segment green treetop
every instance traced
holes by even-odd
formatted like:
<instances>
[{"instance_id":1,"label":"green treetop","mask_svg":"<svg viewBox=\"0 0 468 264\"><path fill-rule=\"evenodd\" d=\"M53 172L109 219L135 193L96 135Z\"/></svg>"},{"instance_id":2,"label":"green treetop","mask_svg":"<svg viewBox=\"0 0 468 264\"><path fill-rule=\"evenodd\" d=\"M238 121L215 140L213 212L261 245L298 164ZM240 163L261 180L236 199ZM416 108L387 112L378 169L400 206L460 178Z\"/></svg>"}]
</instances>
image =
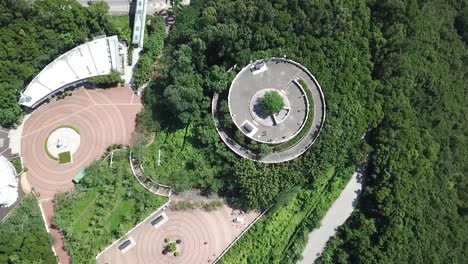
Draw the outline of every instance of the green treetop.
<instances>
[{"instance_id":1,"label":"green treetop","mask_svg":"<svg viewBox=\"0 0 468 264\"><path fill-rule=\"evenodd\" d=\"M278 113L282 110L284 106L284 102L283 99L279 93L275 91L265 93L262 99L262 105L264 110L266 114L271 115Z\"/></svg>"}]
</instances>

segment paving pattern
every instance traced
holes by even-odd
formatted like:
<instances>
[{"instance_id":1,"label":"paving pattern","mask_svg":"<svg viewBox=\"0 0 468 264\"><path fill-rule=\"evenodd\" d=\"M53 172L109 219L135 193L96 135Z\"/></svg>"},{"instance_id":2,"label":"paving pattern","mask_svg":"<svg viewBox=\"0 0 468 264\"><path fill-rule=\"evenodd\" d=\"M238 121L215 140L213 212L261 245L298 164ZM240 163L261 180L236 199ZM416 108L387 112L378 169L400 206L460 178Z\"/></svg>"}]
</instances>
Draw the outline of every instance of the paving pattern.
<instances>
[{"instance_id":1,"label":"paving pattern","mask_svg":"<svg viewBox=\"0 0 468 264\"><path fill-rule=\"evenodd\" d=\"M246 219L245 224L237 224L232 221L236 216L231 208L226 206L213 212L206 212L200 209L184 211L165 210L169 220L160 227L156 229L150 223L158 214L150 218L139 226L129 234L100 255L98 259L98 263L120 264L129 263L144 264L149 263L180 264L185 263L189 264L210 263L214 261L223 251L259 214L255 212L241 215ZM164 241L165 238L169 238L173 241L181 238L182 242L179 247L181 254L176 257L170 253L163 255L162 252L166 243ZM124 254L118 249L118 245L129 237L131 237L136 241L136 245Z\"/></svg>"},{"instance_id":2,"label":"paving pattern","mask_svg":"<svg viewBox=\"0 0 468 264\"><path fill-rule=\"evenodd\" d=\"M47 227L50 234L55 241L53 245L56 255L59 259L59 264L71 264L71 259L69 255L64 246L64 240L62 234L59 229L55 226L54 222L55 216L55 200L49 199L41 202L42 210L44 214Z\"/></svg>"},{"instance_id":3,"label":"paving pattern","mask_svg":"<svg viewBox=\"0 0 468 264\"><path fill-rule=\"evenodd\" d=\"M94 160L99 159L109 145L114 144L129 144L135 125L136 114L142 109L140 99L129 87L120 87L101 90L87 89L81 88L74 91L72 96L46 104L37 109L25 123L22 135L22 154L25 166L28 170L28 181L40 195L40 199L53 197L57 193L71 190L73 186L72 180L79 171L91 164ZM69 125L78 129L81 137L81 145L73 156L73 164L59 165L57 161L50 158L47 154L45 148L45 143L50 133L56 128L65 125Z\"/></svg>"}]
</instances>

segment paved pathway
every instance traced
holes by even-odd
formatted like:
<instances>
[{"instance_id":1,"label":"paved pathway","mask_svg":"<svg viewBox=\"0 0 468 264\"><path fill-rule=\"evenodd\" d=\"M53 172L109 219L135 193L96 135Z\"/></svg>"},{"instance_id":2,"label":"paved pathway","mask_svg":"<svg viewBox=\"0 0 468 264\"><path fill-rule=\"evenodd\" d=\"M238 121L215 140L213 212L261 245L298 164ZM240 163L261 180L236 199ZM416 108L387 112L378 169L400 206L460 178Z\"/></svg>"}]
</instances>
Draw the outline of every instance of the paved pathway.
<instances>
[{"instance_id":1,"label":"paved pathway","mask_svg":"<svg viewBox=\"0 0 468 264\"><path fill-rule=\"evenodd\" d=\"M55 202L51 199L41 201L41 204L45 218L49 233L53 237L54 241L53 245L55 252L59 259L59 264L71 264L71 259L64 247L64 242L62 234L59 229L55 227L54 223L55 213Z\"/></svg>"},{"instance_id":2,"label":"paved pathway","mask_svg":"<svg viewBox=\"0 0 468 264\"><path fill-rule=\"evenodd\" d=\"M91 164L94 160L99 159L109 145L116 144L130 144L130 139L135 127L135 117L142 107L139 99L128 86L99 90L85 89L81 88L73 92L73 95L64 99L52 102L42 106L33 112L31 116L24 125L21 148L25 166L28 170L27 178L31 186L35 188L35 192L40 194L41 199L53 197L57 193L72 190L73 186L72 180L78 172ZM57 161L50 158L45 151L45 143L49 134L56 128L65 125L70 125L78 129L81 137L81 145L73 156L73 164L59 165Z\"/></svg>"},{"instance_id":3,"label":"paved pathway","mask_svg":"<svg viewBox=\"0 0 468 264\"><path fill-rule=\"evenodd\" d=\"M170 208L164 211L168 218L167 222L156 228L149 223L160 213L156 212L154 217L149 218L109 248L103 251L97 258L97 262L101 264L125 264L129 263L140 264L191 264L212 263L236 238L260 214L254 211L240 215L238 210L234 210L226 205L214 211L209 212L199 209L176 211ZM164 241L165 237L174 240L181 239L182 243L179 249L181 253L177 258L171 254L163 255L162 252L166 244ZM117 248L123 241L131 237L137 244L127 252L123 253ZM232 221L238 216L245 218L245 224L237 224Z\"/></svg>"},{"instance_id":4,"label":"paved pathway","mask_svg":"<svg viewBox=\"0 0 468 264\"><path fill-rule=\"evenodd\" d=\"M298 77L306 83L313 97L314 117L310 129L299 142L289 148L263 156L256 154L249 149L240 145L227 133L223 129L218 119L219 115L218 106L219 100L219 94L214 94L212 101L212 113L217 131L221 138L231 150L241 157L266 163L277 163L289 161L301 155L311 147L319 135L325 120L326 108L324 96L318 83L314 76L305 68L296 62L290 60L274 58L266 61L267 66L275 65L279 63L285 67L288 65L293 68L297 68L298 72L294 75L289 77L289 81L294 77ZM249 65L243 68L243 71L249 70Z\"/></svg>"},{"instance_id":5,"label":"paved pathway","mask_svg":"<svg viewBox=\"0 0 468 264\"><path fill-rule=\"evenodd\" d=\"M340 195L327 212L321 222L321 226L318 228L313 230L309 235L309 239L303 254L303 260L298 263L303 264L313 264L315 261L324 249L328 240L336 233L337 228L343 224L346 221L353 211L357 203L358 196L362 188L362 174L355 171L350 181L343 190Z\"/></svg>"}]
</instances>

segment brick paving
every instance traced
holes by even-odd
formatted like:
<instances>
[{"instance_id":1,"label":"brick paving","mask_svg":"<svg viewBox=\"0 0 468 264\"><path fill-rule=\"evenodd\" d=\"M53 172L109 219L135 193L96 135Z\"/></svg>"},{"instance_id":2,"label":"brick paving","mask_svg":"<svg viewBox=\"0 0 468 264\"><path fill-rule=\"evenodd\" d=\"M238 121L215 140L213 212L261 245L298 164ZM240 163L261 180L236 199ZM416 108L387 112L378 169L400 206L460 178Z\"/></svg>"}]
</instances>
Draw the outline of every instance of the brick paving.
<instances>
[{"instance_id":1,"label":"brick paving","mask_svg":"<svg viewBox=\"0 0 468 264\"><path fill-rule=\"evenodd\" d=\"M27 177L30 184L35 188L35 192L40 195L40 199L51 198L57 193L72 190L73 186L72 180L76 174L102 156L108 146L114 144L121 144L128 145L135 127L135 119L142 106L139 97L135 95L129 87L119 87L101 90L93 90L81 88L73 92L72 96L46 104L37 109L25 123L22 136L22 153L25 165L28 169ZM73 164L59 165L57 161L50 158L47 154L45 148L45 143L49 134L55 129L64 125L69 125L77 128L80 134L81 142L77 152L73 154Z\"/></svg>"},{"instance_id":2,"label":"brick paving","mask_svg":"<svg viewBox=\"0 0 468 264\"><path fill-rule=\"evenodd\" d=\"M53 246L57 255L59 259L60 264L71 264L71 259L64 246L64 242L61 231L56 228L54 224L55 210L55 202L51 199L47 200L43 200L41 203L45 216L46 222L47 227L48 225L50 235L54 238L54 242Z\"/></svg>"},{"instance_id":3,"label":"brick paving","mask_svg":"<svg viewBox=\"0 0 468 264\"><path fill-rule=\"evenodd\" d=\"M165 264L169 263L174 264L189 264L212 263L260 213L254 211L240 215L238 210L234 210L227 205L215 211L207 212L200 209L179 211L175 211L171 209L166 210L165 212L169 220L157 229L149 223L156 217L150 218L111 247L103 252L98 258L98 264L125 264L129 263L142 264ZM174 241L179 239L183 242L179 245L180 256L177 257L170 253L164 255L162 252L166 244L164 240L166 237ZM117 248L121 243L131 236L137 244L124 254ZM232 221L238 216L245 218L245 223L240 225Z\"/></svg>"}]
</instances>

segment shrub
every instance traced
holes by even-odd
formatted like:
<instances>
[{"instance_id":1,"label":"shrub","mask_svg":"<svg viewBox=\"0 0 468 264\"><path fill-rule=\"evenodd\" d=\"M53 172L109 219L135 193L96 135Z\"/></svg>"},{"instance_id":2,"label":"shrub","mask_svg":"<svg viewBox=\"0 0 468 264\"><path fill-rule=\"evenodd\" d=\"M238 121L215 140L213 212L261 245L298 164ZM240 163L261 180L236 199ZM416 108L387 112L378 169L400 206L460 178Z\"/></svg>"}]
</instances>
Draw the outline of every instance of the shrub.
<instances>
[{"instance_id":1,"label":"shrub","mask_svg":"<svg viewBox=\"0 0 468 264\"><path fill-rule=\"evenodd\" d=\"M16 173L20 173L22 169L22 167L21 162L19 158L16 158L12 160L12 164L14 167L16 171Z\"/></svg>"},{"instance_id":2,"label":"shrub","mask_svg":"<svg viewBox=\"0 0 468 264\"><path fill-rule=\"evenodd\" d=\"M195 207L195 206L192 202L188 201L179 201L174 203L174 209L177 210L181 210L194 209Z\"/></svg>"},{"instance_id":3,"label":"shrub","mask_svg":"<svg viewBox=\"0 0 468 264\"><path fill-rule=\"evenodd\" d=\"M213 211L220 207L222 207L224 204L222 200L217 200L210 202L204 203L200 206L206 211Z\"/></svg>"},{"instance_id":4,"label":"shrub","mask_svg":"<svg viewBox=\"0 0 468 264\"><path fill-rule=\"evenodd\" d=\"M169 244L167 248L168 248L169 252L175 252L177 249L177 244L174 242L173 242Z\"/></svg>"},{"instance_id":5,"label":"shrub","mask_svg":"<svg viewBox=\"0 0 468 264\"><path fill-rule=\"evenodd\" d=\"M110 74L106 75L93 77L88 79L89 82L99 87L101 87L105 88L117 86L120 81L121 83L121 80L120 73L116 71L112 70Z\"/></svg>"},{"instance_id":6,"label":"shrub","mask_svg":"<svg viewBox=\"0 0 468 264\"><path fill-rule=\"evenodd\" d=\"M161 53L164 47L165 27L164 21L158 17L152 20L152 30L149 30L150 34L145 40L145 46L142 54L136 66L135 73L135 80L138 87L150 81L152 75L153 69L153 65L157 58Z\"/></svg>"}]
</instances>

